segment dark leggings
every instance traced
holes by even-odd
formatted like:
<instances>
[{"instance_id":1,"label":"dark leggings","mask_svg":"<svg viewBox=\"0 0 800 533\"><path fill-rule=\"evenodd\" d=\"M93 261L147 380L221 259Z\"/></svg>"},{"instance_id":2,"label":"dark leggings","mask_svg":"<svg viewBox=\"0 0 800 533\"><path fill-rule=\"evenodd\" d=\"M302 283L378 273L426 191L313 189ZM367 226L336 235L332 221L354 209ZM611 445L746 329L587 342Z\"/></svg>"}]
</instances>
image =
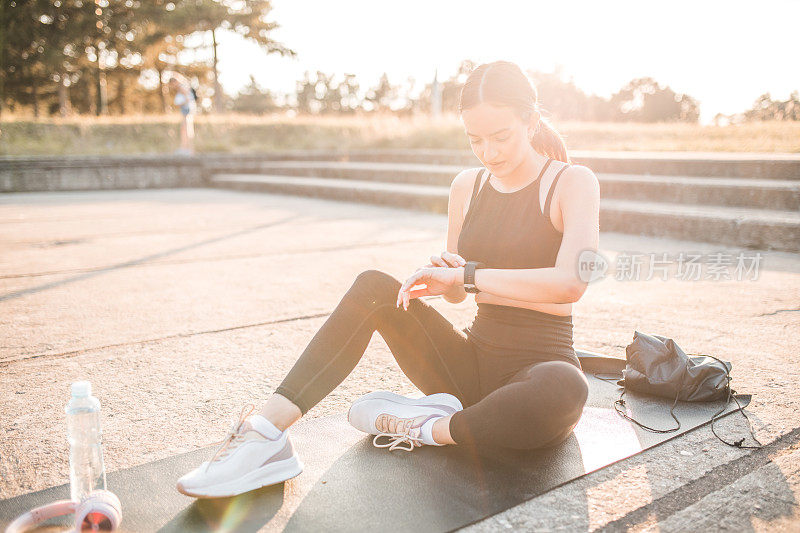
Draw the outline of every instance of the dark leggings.
<instances>
[{"instance_id":1,"label":"dark leggings","mask_svg":"<svg viewBox=\"0 0 800 533\"><path fill-rule=\"evenodd\" d=\"M360 274L275 392L289 399L305 413L320 401L348 376L363 355L374 332L378 331L390 349L402 371L425 395L446 391L460 399L465 408L451 417L450 432L454 442L483 448L500 447L530 449L552 446L564 440L577 423L588 395L587 379L577 365L563 360L520 363L518 358L509 357L507 365L515 365L498 380L498 366L505 364L496 357L487 365L480 352L465 334L424 301L412 299L407 310L395 306L401 282L382 271L369 270Z\"/></svg>"}]
</instances>

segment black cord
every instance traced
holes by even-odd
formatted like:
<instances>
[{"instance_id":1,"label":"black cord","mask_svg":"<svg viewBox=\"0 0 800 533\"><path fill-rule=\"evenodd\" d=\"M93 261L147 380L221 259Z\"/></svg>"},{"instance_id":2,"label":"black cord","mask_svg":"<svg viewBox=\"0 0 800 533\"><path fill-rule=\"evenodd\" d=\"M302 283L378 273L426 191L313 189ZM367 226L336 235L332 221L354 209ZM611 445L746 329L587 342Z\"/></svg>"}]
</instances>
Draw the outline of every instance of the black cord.
<instances>
[{"instance_id":1,"label":"black cord","mask_svg":"<svg viewBox=\"0 0 800 533\"><path fill-rule=\"evenodd\" d=\"M616 372L614 373L609 373L605 374L601 373L592 373L591 375L596 378L606 382L611 383L616 385L618 381L623 378L622 372Z\"/></svg>"},{"instance_id":2,"label":"black cord","mask_svg":"<svg viewBox=\"0 0 800 533\"><path fill-rule=\"evenodd\" d=\"M674 413L683 384L683 381L680 389L679 388L672 406L670 412L671 417L674 419L677 425L675 428L665 429L659 429L650 427L643 424L626 414L623 409L625 405L624 396L626 392L625 388L621 393L619 399L614 402L615 411L624 418L632 422L643 429L654 433L667 434L678 430L681 428L681 424Z\"/></svg>"},{"instance_id":3,"label":"black cord","mask_svg":"<svg viewBox=\"0 0 800 533\"><path fill-rule=\"evenodd\" d=\"M706 354L699 354L693 353L692 355L696 355L709 357L720 363L726 371L726 376L727 382L726 387L728 392L725 404L722 409L713 415L711 419L711 430L715 437L727 445L734 447L745 449L757 449L764 446L757 438L752 428L752 422L744 411L744 407L740 404L736 395L736 391L731 388L730 383L732 379L729 372L728 367L723 361L713 356ZM748 430L752 438L757 444L757 446L748 445L744 445L745 437L731 443L725 440L717 434L714 428L714 424L716 420L727 408L732 398L738 407L733 412L740 412L747 421Z\"/></svg>"}]
</instances>

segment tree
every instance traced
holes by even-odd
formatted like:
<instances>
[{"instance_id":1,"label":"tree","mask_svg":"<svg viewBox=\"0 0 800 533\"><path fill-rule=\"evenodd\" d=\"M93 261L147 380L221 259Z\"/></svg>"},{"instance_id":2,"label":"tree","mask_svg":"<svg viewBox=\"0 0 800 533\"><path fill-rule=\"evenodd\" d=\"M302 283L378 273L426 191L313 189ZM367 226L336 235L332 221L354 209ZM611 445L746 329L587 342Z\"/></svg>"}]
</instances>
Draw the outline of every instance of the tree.
<instances>
[{"instance_id":1,"label":"tree","mask_svg":"<svg viewBox=\"0 0 800 533\"><path fill-rule=\"evenodd\" d=\"M31 106L35 116L39 116L41 97L53 91L52 80L48 74L58 58L49 42L56 36L48 29L54 22L54 17L43 10L49 3L38 1L13 0L9 2L2 2L0 9L2 16L2 26L0 40L1 45L3 97L11 96L8 102L11 106L15 103Z\"/></svg>"},{"instance_id":2,"label":"tree","mask_svg":"<svg viewBox=\"0 0 800 533\"><path fill-rule=\"evenodd\" d=\"M319 112L323 114L329 114L340 111L341 97L334 83L334 74L328 74L318 71L317 74L317 80L314 85L316 99L319 104Z\"/></svg>"},{"instance_id":3,"label":"tree","mask_svg":"<svg viewBox=\"0 0 800 533\"><path fill-rule=\"evenodd\" d=\"M271 92L261 87L251 74L249 84L238 93L237 97L233 100L232 111L243 113L254 114L260 115L272 112L278 109Z\"/></svg>"},{"instance_id":4,"label":"tree","mask_svg":"<svg viewBox=\"0 0 800 533\"><path fill-rule=\"evenodd\" d=\"M269 0L4 0L0 4L0 84L3 99L10 105L30 106L36 115L44 103L49 108L56 99L62 113L67 113L73 102L82 110L105 114L110 99L115 110L125 110L128 95L138 93L129 89L140 74L152 69L157 72L158 90L162 111L166 109L163 75L166 70L176 70L203 79L210 68L205 64L183 64L179 57L185 49L183 37L198 31L210 31L214 56L212 64L215 100L221 104L222 94L218 79L216 38L218 30L228 30L259 43L267 51L293 56L294 52L271 39L271 33L278 25L266 19L271 7ZM89 91L94 98L86 98ZM112 97L108 91L116 91Z\"/></svg>"},{"instance_id":5,"label":"tree","mask_svg":"<svg viewBox=\"0 0 800 533\"><path fill-rule=\"evenodd\" d=\"M398 91L397 87L392 86L386 73L383 73L379 81L377 86L367 91L365 99L372 111L379 112L386 112L391 110L392 101L397 97Z\"/></svg>"},{"instance_id":6,"label":"tree","mask_svg":"<svg viewBox=\"0 0 800 533\"><path fill-rule=\"evenodd\" d=\"M219 31L231 31L246 39L255 41L268 53L277 53L283 56L295 57L297 53L271 38L272 31L279 27L278 23L268 21L267 17L272 8L270 0L184 0L176 10L180 15L186 26L190 31L211 32L212 62L215 109L223 109L221 86L219 82L218 61L218 45L217 36Z\"/></svg>"},{"instance_id":7,"label":"tree","mask_svg":"<svg viewBox=\"0 0 800 533\"><path fill-rule=\"evenodd\" d=\"M340 79L334 74L329 74L319 71L313 76L306 70L303 80L298 81L296 95L296 108L298 112L310 114L333 114L338 113L349 114L354 113L362 108L362 100L359 94L359 85L354 74L346 74Z\"/></svg>"},{"instance_id":8,"label":"tree","mask_svg":"<svg viewBox=\"0 0 800 533\"><path fill-rule=\"evenodd\" d=\"M680 110L679 121L691 123L696 123L699 121L700 111L699 102L691 96L684 94L679 95Z\"/></svg>"},{"instance_id":9,"label":"tree","mask_svg":"<svg viewBox=\"0 0 800 533\"><path fill-rule=\"evenodd\" d=\"M556 69L551 74L539 71L529 71L528 74L536 86L539 104L550 113L554 119L563 120L597 120L595 113L595 106L590 98L571 81L563 81L560 69Z\"/></svg>"},{"instance_id":10,"label":"tree","mask_svg":"<svg viewBox=\"0 0 800 533\"><path fill-rule=\"evenodd\" d=\"M624 120L648 122L669 121L679 121L696 122L699 116L699 107L696 100L686 95L678 94L668 87L663 88L652 78L646 77L632 80L610 99L610 104L616 111L618 119Z\"/></svg>"},{"instance_id":11,"label":"tree","mask_svg":"<svg viewBox=\"0 0 800 533\"><path fill-rule=\"evenodd\" d=\"M296 102L297 111L306 114L311 114L319 111L316 94L316 82L311 78L310 73L306 71L303 79L297 82Z\"/></svg>"},{"instance_id":12,"label":"tree","mask_svg":"<svg viewBox=\"0 0 800 533\"><path fill-rule=\"evenodd\" d=\"M3 10L9 15L6 26L13 31L4 33L3 39L11 53L3 58L3 79L16 81L21 86L11 88L17 102L32 104L34 115L38 113L40 100L43 95L51 99L57 94L58 108L63 115L71 108L70 88L76 84L84 85L87 77L93 78L94 102L90 104L97 114L104 113L107 106L107 74L112 73L117 77L115 85L124 91L128 81L140 71L136 43L142 33L142 27L150 23L151 19L165 10L161 2L139 2L119 0L86 1L82 0L12 0Z\"/></svg>"},{"instance_id":13,"label":"tree","mask_svg":"<svg viewBox=\"0 0 800 533\"><path fill-rule=\"evenodd\" d=\"M34 80L35 73L31 67L38 63L39 47L44 45L37 38L37 27L39 23L36 14L36 6L31 2L22 2L19 6L15 0L10 2L0 2L0 12L2 16L0 56L2 60L3 99L10 95L6 104L12 106L16 103L33 105L34 112L38 114L38 106L36 90L42 80ZM25 87L31 87L31 92L27 91Z\"/></svg>"},{"instance_id":14,"label":"tree","mask_svg":"<svg viewBox=\"0 0 800 533\"><path fill-rule=\"evenodd\" d=\"M793 91L787 101L782 103L782 120L800 120L800 93L797 91Z\"/></svg>"},{"instance_id":15,"label":"tree","mask_svg":"<svg viewBox=\"0 0 800 533\"><path fill-rule=\"evenodd\" d=\"M80 8L84 10L79 20L86 28L82 43L86 52L86 57L93 65L96 97L95 111L98 115L107 113L108 99L108 80L107 71L116 70L120 73L139 64L138 49L133 43L143 35L153 19L160 20L165 11L162 2L145 2L129 0L96 0L90 3L83 0L71 0ZM54 0L55 5L64 0Z\"/></svg>"},{"instance_id":16,"label":"tree","mask_svg":"<svg viewBox=\"0 0 800 533\"><path fill-rule=\"evenodd\" d=\"M353 114L362 108L362 101L359 95L360 84L357 82L354 74L344 74L343 80L337 84L335 90L338 97L338 108L341 113L348 114Z\"/></svg>"},{"instance_id":17,"label":"tree","mask_svg":"<svg viewBox=\"0 0 800 533\"><path fill-rule=\"evenodd\" d=\"M800 94L795 90L784 103L778 100L772 100L770 93L765 93L758 97L751 108L744 112L744 120L749 121L788 120L800 120Z\"/></svg>"},{"instance_id":18,"label":"tree","mask_svg":"<svg viewBox=\"0 0 800 533\"><path fill-rule=\"evenodd\" d=\"M161 112L166 112L168 108L166 99L165 72L172 70L179 70L181 66L179 56L184 51L185 34L192 32L192 25L186 6L182 2L177 8L173 2L164 6L162 11L150 19L147 24L142 25L141 34L136 41L137 51L141 61L142 69L153 69L157 75L157 91L159 99ZM197 70L197 66L191 64L192 70Z\"/></svg>"}]
</instances>

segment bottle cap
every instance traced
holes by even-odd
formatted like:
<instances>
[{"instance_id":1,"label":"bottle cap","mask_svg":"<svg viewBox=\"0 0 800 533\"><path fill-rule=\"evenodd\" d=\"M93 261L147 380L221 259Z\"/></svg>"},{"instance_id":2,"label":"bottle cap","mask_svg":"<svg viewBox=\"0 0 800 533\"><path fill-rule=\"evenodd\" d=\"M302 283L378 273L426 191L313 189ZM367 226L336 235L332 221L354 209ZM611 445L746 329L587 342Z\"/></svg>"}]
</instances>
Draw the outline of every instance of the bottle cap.
<instances>
[{"instance_id":1,"label":"bottle cap","mask_svg":"<svg viewBox=\"0 0 800 533\"><path fill-rule=\"evenodd\" d=\"M72 397L80 398L87 397L91 395L91 383L88 381L80 381L71 383L71 391Z\"/></svg>"}]
</instances>

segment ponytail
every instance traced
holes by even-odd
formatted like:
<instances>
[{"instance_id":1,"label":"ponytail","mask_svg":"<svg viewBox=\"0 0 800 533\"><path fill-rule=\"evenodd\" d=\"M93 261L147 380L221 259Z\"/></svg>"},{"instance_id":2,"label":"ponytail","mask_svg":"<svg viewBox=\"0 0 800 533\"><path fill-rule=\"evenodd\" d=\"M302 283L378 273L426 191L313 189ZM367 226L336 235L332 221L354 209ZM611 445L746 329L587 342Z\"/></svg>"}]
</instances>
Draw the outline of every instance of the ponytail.
<instances>
[{"instance_id":1,"label":"ponytail","mask_svg":"<svg viewBox=\"0 0 800 533\"><path fill-rule=\"evenodd\" d=\"M549 123L545 118L540 118L539 124L530 144L540 154L570 164L571 162L568 157L567 152L566 145L562 137Z\"/></svg>"}]
</instances>

